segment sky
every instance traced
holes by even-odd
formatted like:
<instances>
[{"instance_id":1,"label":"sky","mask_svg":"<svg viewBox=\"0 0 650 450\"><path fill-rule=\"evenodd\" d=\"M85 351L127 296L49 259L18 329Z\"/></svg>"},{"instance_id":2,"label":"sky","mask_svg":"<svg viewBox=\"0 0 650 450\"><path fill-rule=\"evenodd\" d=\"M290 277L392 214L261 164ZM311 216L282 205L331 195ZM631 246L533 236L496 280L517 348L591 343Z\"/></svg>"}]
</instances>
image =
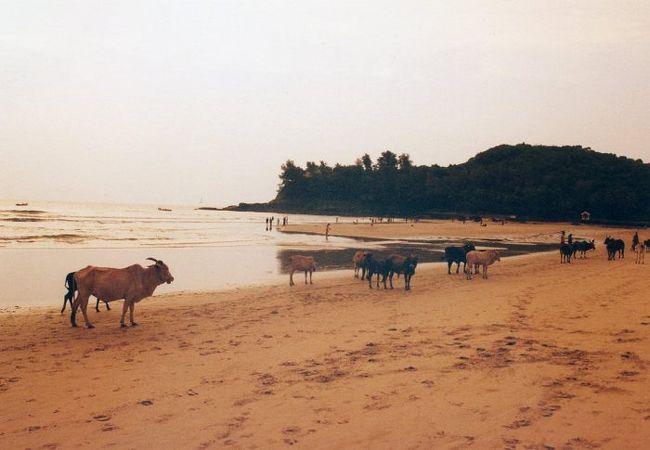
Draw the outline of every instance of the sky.
<instances>
[{"instance_id":1,"label":"sky","mask_svg":"<svg viewBox=\"0 0 650 450\"><path fill-rule=\"evenodd\" d=\"M307 161L351 164L366 152L375 160L384 150L409 154L416 165L456 164L498 144L582 145L596 150L650 161L650 1L532 1L354 1L274 0L192 1L0 0L0 199L45 200L225 206L242 202L267 202L276 196L280 166L290 158L303 167Z\"/></svg>"}]
</instances>

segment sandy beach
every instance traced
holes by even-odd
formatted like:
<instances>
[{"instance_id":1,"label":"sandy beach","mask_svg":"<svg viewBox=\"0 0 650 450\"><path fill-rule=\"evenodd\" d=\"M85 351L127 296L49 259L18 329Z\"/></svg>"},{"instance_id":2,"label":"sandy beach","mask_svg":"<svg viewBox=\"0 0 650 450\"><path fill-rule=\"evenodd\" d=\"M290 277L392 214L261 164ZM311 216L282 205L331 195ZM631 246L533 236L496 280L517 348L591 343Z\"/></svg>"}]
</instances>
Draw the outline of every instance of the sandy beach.
<instances>
[{"instance_id":1,"label":"sandy beach","mask_svg":"<svg viewBox=\"0 0 650 450\"><path fill-rule=\"evenodd\" d=\"M648 265L636 265L630 251L624 260L607 261L602 239L611 233L630 241L632 231L563 224L463 225L447 222L448 230L427 223L370 225L332 224L332 234L369 237L480 236L526 239L572 229L575 235L597 238L597 251L563 265L557 252L505 258L490 268L488 280L447 274L446 264L419 266L408 293L399 279L394 290L372 289L349 274L314 273L314 285L305 286L300 275L293 289L286 283L206 293L167 294L144 300L135 308L140 327L119 329L120 301L110 311L90 312L97 329L70 328L68 314L60 315L57 308L26 308L0 314L0 448L258 448L369 448L644 449L650 440L650 417ZM292 230L324 233L323 225L304 225Z\"/></svg>"}]
</instances>

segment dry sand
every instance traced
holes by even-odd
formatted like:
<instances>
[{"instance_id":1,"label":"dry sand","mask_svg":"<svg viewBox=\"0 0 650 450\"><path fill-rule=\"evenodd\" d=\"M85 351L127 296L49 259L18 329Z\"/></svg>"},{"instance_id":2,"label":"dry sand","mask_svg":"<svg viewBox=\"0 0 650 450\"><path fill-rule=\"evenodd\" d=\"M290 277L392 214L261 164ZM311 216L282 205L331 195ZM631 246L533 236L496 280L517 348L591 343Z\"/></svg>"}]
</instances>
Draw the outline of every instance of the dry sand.
<instances>
[{"instance_id":1,"label":"dry sand","mask_svg":"<svg viewBox=\"0 0 650 450\"><path fill-rule=\"evenodd\" d=\"M401 279L394 290L372 289L351 276L315 274L314 285L289 288L287 284L210 293L159 296L144 301L135 309L140 327L119 329L119 302L112 312L91 313L97 329L69 328L69 317L49 307L0 314L0 448L287 448L424 448L645 449L650 441L650 346L650 297L647 283L650 266L635 265L632 256L608 263L602 244L587 259L561 265L557 253L503 259L490 268L489 280L446 274L446 265L419 267L410 292L404 292ZM533 235L563 228L556 224L530 230ZM600 243L608 230L593 229ZM357 234L377 233L356 225ZM617 232L629 242L630 232Z\"/></svg>"}]
</instances>

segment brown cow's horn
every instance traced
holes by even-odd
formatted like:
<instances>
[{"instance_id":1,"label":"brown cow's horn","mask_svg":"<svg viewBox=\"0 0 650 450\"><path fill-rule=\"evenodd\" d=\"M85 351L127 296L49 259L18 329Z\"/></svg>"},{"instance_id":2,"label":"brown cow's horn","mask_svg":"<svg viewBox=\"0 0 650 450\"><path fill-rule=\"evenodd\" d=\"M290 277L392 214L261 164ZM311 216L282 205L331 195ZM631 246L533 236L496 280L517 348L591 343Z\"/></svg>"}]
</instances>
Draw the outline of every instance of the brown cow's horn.
<instances>
[{"instance_id":1,"label":"brown cow's horn","mask_svg":"<svg viewBox=\"0 0 650 450\"><path fill-rule=\"evenodd\" d=\"M156 263L159 263L157 262L159 261L154 258L149 257L145 259L150 260Z\"/></svg>"}]
</instances>

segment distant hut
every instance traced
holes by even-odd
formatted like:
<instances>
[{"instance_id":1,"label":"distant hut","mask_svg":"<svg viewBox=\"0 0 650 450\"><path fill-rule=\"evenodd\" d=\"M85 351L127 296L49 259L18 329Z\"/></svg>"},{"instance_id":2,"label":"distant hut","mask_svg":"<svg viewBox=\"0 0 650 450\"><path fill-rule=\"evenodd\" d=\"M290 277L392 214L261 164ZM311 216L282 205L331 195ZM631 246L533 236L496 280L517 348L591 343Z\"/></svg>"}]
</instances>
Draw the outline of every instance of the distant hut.
<instances>
[{"instance_id":1,"label":"distant hut","mask_svg":"<svg viewBox=\"0 0 650 450\"><path fill-rule=\"evenodd\" d=\"M581 221L586 222L586 221L590 221L591 214L589 212L585 211L584 211L580 213L580 215Z\"/></svg>"}]
</instances>

